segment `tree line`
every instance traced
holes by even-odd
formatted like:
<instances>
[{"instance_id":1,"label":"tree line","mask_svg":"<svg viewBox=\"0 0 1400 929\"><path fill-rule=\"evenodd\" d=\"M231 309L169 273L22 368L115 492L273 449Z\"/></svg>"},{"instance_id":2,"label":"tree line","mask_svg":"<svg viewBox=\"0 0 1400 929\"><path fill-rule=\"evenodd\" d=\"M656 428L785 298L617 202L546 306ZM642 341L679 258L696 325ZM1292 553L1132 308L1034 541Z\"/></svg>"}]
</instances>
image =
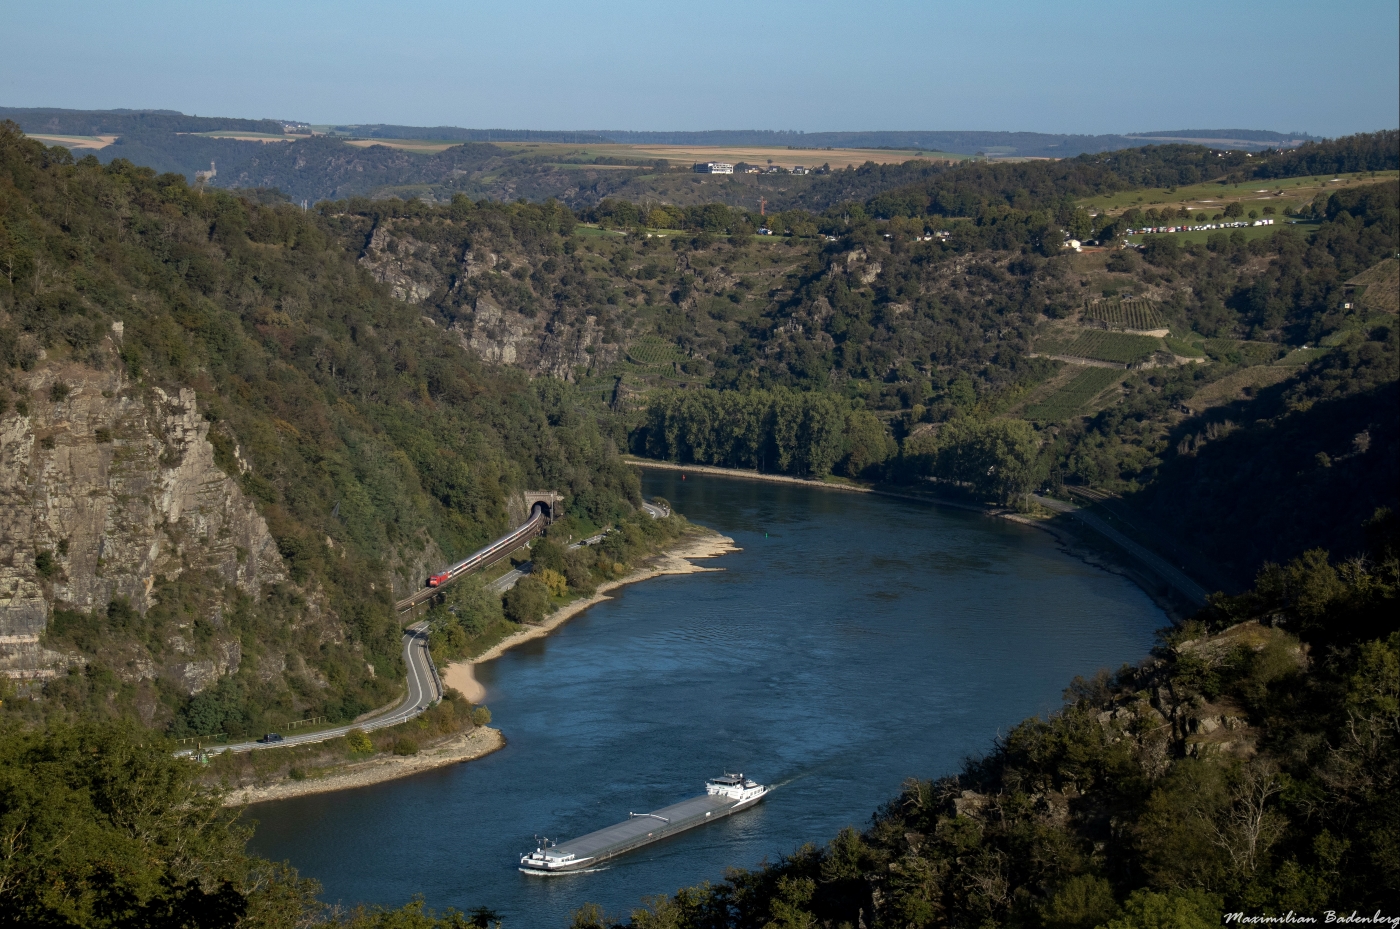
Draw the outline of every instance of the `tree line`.
<instances>
[{"instance_id":1,"label":"tree line","mask_svg":"<svg viewBox=\"0 0 1400 929\"><path fill-rule=\"evenodd\" d=\"M834 473L856 478L910 482L930 478L971 491L980 499L1014 504L1046 474L1041 458L1041 442L1029 422L964 415L896 442L884 422L859 405L826 392L779 389L743 391L690 390L657 392L647 405L642 422L631 435L633 449L639 454L663 460L749 469L796 476L821 477Z\"/></svg>"}]
</instances>

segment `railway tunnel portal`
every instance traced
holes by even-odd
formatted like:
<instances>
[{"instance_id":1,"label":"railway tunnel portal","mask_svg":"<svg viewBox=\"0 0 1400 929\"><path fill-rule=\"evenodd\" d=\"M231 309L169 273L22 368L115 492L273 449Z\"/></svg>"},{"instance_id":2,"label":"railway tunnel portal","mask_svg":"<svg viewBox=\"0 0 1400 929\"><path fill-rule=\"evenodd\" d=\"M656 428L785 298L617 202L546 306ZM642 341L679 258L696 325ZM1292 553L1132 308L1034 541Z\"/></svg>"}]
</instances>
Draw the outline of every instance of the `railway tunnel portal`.
<instances>
[{"instance_id":1,"label":"railway tunnel portal","mask_svg":"<svg viewBox=\"0 0 1400 929\"><path fill-rule=\"evenodd\" d=\"M538 511L543 513L547 522L551 523L556 519L563 515L563 496L555 491L525 491L523 495L527 512L532 516Z\"/></svg>"}]
</instances>

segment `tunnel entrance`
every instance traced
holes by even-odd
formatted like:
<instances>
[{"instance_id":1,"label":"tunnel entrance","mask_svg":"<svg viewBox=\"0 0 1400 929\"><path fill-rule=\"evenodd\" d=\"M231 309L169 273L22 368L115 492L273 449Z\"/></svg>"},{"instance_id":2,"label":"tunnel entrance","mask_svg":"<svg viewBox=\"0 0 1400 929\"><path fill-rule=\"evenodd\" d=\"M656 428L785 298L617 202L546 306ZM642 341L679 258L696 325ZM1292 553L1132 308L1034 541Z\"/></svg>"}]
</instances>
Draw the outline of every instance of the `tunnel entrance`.
<instances>
[{"instance_id":1,"label":"tunnel entrance","mask_svg":"<svg viewBox=\"0 0 1400 929\"><path fill-rule=\"evenodd\" d=\"M525 504L531 516L539 512L543 513L548 521L551 522L563 515L563 496L556 492L526 491L524 495Z\"/></svg>"}]
</instances>

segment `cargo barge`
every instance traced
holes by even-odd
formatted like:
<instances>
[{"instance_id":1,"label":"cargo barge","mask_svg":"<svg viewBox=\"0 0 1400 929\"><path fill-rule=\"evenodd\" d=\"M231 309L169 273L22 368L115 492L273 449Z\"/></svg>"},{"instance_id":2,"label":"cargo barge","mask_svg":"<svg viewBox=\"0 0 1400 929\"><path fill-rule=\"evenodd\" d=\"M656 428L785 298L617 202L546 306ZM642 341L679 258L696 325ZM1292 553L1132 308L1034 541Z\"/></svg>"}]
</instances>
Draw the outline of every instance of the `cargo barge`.
<instances>
[{"instance_id":1,"label":"cargo barge","mask_svg":"<svg viewBox=\"0 0 1400 929\"><path fill-rule=\"evenodd\" d=\"M559 844L542 843L534 852L520 856L520 870L528 874L550 874L577 871L594 867L611 858L743 810L759 802L771 789L741 775L726 774L706 781L706 793L648 813L630 813L626 821Z\"/></svg>"}]
</instances>

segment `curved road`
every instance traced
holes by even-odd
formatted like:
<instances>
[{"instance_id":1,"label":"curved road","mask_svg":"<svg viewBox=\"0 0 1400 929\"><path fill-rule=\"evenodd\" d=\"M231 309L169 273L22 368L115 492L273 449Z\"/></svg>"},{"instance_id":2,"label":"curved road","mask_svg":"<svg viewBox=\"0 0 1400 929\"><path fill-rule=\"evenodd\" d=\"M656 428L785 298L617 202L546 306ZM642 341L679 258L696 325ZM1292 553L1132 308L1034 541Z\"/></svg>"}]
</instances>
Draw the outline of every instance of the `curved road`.
<instances>
[{"instance_id":1,"label":"curved road","mask_svg":"<svg viewBox=\"0 0 1400 929\"><path fill-rule=\"evenodd\" d=\"M213 747L205 750L212 753L229 752L245 752L257 749L315 743L345 736L353 728L370 731L395 725L413 718L442 697L442 687L428 651L428 639L425 621L404 629L404 659L407 670L407 694L401 703L372 717L345 726L298 735L286 735L282 741L274 743L251 741ZM175 754L188 757L196 753L196 749L186 749Z\"/></svg>"},{"instance_id":2,"label":"curved road","mask_svg":"<svg viewBox=\"0 0 1400 929\"><path fill-rule=\"evenodd\" d=\"M408 693L398 706L349 725L297 735L285 735L280 742L268 743L249 741L203 749L210 752L246 752L258 749L316 743L345 736L352 728L371 731L402 723L418 715L443 697L443 687L428 650L428 621L421 621L404 629L404 660L407 671ZM516 541L515 536L526 537L536 529L537 517L532 517L528 522L467 560L472 560L489 553L505 542ZM396 604L399 612L404 612L439 592L442 588L427 588ZM513 586L525 573L516 568L488 586L500 594ZM644 502L643 507L653 518L660 519L670 515L669 508ZM606 532L569 546L575 548L600 541ZM201 749L186 749L176 752L177 756L193 756Z\"/></svg>"}]
</instances>

